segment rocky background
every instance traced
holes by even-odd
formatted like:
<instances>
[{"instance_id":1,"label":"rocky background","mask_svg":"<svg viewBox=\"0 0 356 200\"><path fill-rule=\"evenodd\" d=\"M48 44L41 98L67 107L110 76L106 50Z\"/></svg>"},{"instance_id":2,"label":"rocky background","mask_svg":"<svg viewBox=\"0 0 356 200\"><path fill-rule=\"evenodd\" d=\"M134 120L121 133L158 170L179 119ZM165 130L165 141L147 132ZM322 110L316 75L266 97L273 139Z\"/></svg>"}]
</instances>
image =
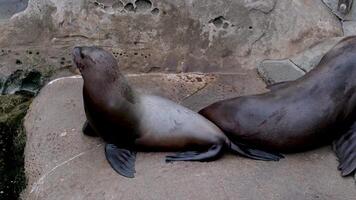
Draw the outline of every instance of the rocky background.
<instances>
[{"instance_id":1,"label":"rocky background","mask_svg":"<svg viewBox=\"0 0 356 200\"><path fill-rule=\"evenodd\" d=\"M165 74L188 73L205 73L225 77L217 83L222 94L236 90L239 95L263 91L264 84L262 79L268 84L298 78L314 67L319 61L322 55L343 37L355 34L356 6L352 7L350 12L340 13L337 8L338 0L226 0L222 1L210 0L89 0L0 0L0 84L1 102L10 102L1 104L0 116L1 144L5 146L0 161L1 174L6 174L6 178L1 177L0 196L16 198L24 186L23 167L22 151L24 143L22 120L33 97L37 95L39 88L50 80L64 76L72 75L77 73L71 62L71 50L76 45L97 45L111 51L118 60L120 68L126 74L161 76L167 78ZM189 98L207 86L197 81L199 88L186 95L188 105L195 110L202 105L200 101L207 98ZM159 80L143 78L159 87ZM16 154L11 161L5 159L9 152ZM15 168L8 167L9 163L17 163ZM14 173L7 172L8 169L16 169ZM14 180L20 180L19 183L13 184ZM237 82L234 77L243 80ZM188 80L184 78L180 85ZM222 98L227 96L216 95Z\"/></svg>"}]
</instances>

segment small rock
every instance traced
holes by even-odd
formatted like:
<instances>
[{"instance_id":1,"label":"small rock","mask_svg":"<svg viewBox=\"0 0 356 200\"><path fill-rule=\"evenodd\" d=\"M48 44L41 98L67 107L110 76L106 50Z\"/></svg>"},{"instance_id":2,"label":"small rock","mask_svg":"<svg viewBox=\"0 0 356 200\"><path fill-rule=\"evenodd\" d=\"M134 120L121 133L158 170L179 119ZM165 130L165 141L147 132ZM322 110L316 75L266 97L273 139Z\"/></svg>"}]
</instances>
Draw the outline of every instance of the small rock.
<instances>
[{"instance_id":1,"label":"small rock","mask_svg":"<svg viewBox=\"0 0 356 200\"><path fill-rule=\"evenodd\" d=\"M138 12L142 12L149 11L151 9L152 5L151 1L147 0L137 0L135 1L136 9Z\"/></svg>"},{"instance_id":2,"label":"small rock","mask_svg":"<svg viewBox=\"0 0 356 200\"><path fill-rule=\"evenodd\" d=\"M345 16L338 10L338 0L322 0L323 2L331 11L333 13L337 16L342 19L344 19Z\"/></svg>"},{"instance_id":3,"label":"small rock","mask_svg":"<svg viewBox=\"0 0 356 200\"><path fill-rule=\"evenodd\" d=\"M344 13L338 8L339 2L339 0L323 0L324 4L338 17L343 20L356 20L356 5L354 1L351 5L351 9L348 12Z\"/></svg>"},{"instance_id":4,"label":"small rock","mask_svg":"<svg viewBox=\"0 0 356 200\"><path fill-rule=\"evenodd\" d=\"M299 68L288 59L284 59L286 60L268 60L262 61L262 62L258 67L257 69L260 75L265 81L267 84L271 84L279 82L294 80L304 75L305 73L304 71Z\"/></svg>"}]
</instances>

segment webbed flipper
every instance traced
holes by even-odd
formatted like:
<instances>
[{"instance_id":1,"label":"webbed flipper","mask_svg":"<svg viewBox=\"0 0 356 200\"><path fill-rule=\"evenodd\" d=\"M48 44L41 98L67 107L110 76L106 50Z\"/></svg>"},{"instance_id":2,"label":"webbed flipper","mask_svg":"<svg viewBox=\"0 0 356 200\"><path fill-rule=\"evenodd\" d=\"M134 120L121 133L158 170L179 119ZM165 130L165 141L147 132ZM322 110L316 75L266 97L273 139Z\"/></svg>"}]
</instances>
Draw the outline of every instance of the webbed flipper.
<instances>
[{"instance_id":1,"label":"webbed flipper","mask_svg":"<svg viewBox=\"0 0 356 200\"><path fill-rule=\"evenodd\" d=\"M166 156L166 162L177 161L209 161L217 159L221 154L223 149L223 145L221 144L214 144L206 151L200 152L202 151L192 151L180 152L174 155L172 155Z\"/></svg>"},{"instance_id":2,"label":"webbed flipper","mask_svg":"<svg viewBox=\"0 0 356 200\"><path fill-rule=\"evenodd\" d=\"M270 152L254 148L248 147L248 146L244 144L236 143L236 144L231 142L230 147L231 150L236 153L243 156L253 159L257 160L272 161L278 161L285 157L281 154L276 152Z\"/></svg>"},{"instance_id":3,"label":"webbed flipper","mask_svg":"<svg viewBox=\"0 0 356 200\"><path fill-rule=\"evenodd\" d=\"M339 161L339 165L338 168L341 172L341 175L344 176L352 175L356 170L356 125L354 124L349 131L344 134L333 142L333 149L337 156Z\"/></svg>"},{"instance_id":4,"label":"webbed flipper","mask_svg":"<svg viewBox=\"0 0 356 200\"><path fill-rule=\"evenodd\" d=\"M129 178L134 178L135 168L136 152L126 149L120 148L113 144L106 144L105 149L105 154L108 161L112 168L118 173L123 176Z\"/></svg>"}]
</instances>

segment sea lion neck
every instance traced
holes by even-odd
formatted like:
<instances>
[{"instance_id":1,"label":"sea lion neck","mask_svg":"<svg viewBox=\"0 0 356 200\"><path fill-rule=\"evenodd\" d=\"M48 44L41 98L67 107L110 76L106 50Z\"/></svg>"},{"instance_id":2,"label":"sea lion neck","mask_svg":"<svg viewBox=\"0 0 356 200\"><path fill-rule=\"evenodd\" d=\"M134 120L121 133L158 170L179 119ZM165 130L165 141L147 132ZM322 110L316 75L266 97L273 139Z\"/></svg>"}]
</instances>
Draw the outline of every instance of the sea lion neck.
<instances>
[{"instance_id":1,"label":"sea lion neck","mask_svg":"<svg viewBox=\"0 0 356 200\"><path fill-rule=\"evenodd\" d=\"M131 88L126 79L120 72L114 72L111 74L103 75L99 73L83 71L82 76L83 74L84 84L83 89L89 97L94 97L99 100L107 102L109 98L111 101L135 103L135 91Z\"/></svg>"}]
</instances>

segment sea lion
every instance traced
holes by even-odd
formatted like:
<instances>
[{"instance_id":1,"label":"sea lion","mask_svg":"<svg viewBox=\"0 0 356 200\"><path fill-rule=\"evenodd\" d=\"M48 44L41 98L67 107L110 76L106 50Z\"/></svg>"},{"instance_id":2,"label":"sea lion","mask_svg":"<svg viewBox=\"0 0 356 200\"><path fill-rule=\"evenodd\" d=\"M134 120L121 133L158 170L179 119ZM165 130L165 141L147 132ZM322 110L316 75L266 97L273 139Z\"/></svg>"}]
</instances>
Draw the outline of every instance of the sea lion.
<instances>
[{"instance_id":1,"label":"sea lion","mask_svg":"<svg viewBox=\"0 0 356 200\"><path fill-rule=\"evenodd\" d=\"M349 175L355 171L356 167L356 55L356 37L349 37L342 40L329 51L315 68L305 75L297 80L278 84L270 87L270 91L262 94L238 97L217 102L202 109L198 112L217 125L234 143L238 142L252 148L280 152L297 152L306 150L330 143L334 140L333 146L340 163L339 168L344 176Z\"/></svg>"},{"instance_id":2,"label":"sea lion","mask_svg":"<svg viewBox=\"0 0 356 200\"><path fill-rule=\"evenodd\" d=\"M140 94L130 87L125 78L120 72L118 67L117 60L109 53L98 47L76 47L73 51L74 60L84 80L83 91L84 107L87 119L83 129L84 134L92 136L97 135L103 138L106 143L105 152L108 161L114 170L125 177L134 177L134 167L136 151L186 151L166 157L166 161L207 161L217 159L221 154L224 147L234 152L245 156L263 160L278 160L281 155L247 148L231 143L230 141L218 127L197 113L190 110L167 99L157 96Z\"/></svg>"}]
</instances>

